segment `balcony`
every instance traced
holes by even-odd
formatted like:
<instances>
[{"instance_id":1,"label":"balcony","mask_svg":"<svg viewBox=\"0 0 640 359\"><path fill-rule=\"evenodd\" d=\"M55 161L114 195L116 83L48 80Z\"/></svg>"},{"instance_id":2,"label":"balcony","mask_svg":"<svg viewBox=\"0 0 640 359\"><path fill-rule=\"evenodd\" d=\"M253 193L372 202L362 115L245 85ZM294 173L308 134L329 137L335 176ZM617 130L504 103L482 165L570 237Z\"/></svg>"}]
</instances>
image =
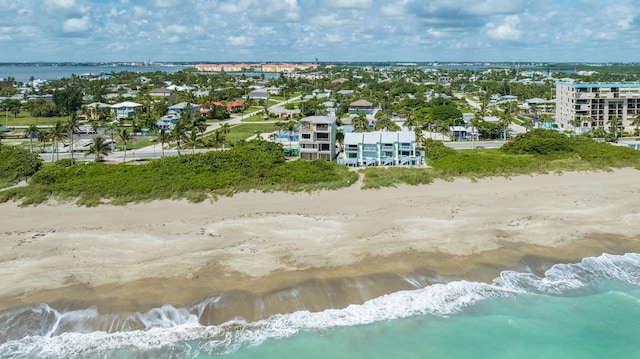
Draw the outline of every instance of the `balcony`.
<instances>
[{"instance_id":1,"label":"balcony","mask_svg":"<svg viewBox=\"0 0 640 359\"><path fill-rule=\"evenodd\" d=\"M597 97L595 93L588 93L584 92L586 93L576 93L576 99L580 100L581 99L593 99Z\"/></svg>"}]
</instances>

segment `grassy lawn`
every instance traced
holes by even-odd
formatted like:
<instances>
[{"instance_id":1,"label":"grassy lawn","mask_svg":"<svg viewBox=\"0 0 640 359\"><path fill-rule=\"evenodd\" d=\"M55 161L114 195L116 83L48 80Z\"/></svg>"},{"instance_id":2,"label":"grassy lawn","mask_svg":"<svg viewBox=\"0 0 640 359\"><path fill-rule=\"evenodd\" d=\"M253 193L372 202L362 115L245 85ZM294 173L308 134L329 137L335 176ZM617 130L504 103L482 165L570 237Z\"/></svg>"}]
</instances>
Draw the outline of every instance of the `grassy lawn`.
<instances>
[{"instance_id":1,"label":"grassy lawn","mask_svg":"<svg viewBox=\"0 0 640 359\"><path fill-rule=\"evenodd\" d=\"M241 112L240 112L236 114L241 114L246 116L248 114L253 113L257 111L263 111L264 108L261 106L252 106L254 107L250 107Z\"/></svg>"},{"instance_id":2,"label":"grassy lawn","mask_svg":"<svg viewBox=\"0 0 640 359\"><path fill-rule=\"evenodd\" d=\"M274 123L249 123L247 124L242 124L232 127L230 132L227 136L227 144L232 147L236 143L242 141L255 134L256 131L270 132L274 131Z\"/></svg>"},{"instance_id":3,"label":"grassy lawn","mask_svg":"<svg viewBox=\"0 0 640 359\"><path fill-rule=\"evenodd\" d=\"M134 150L155 144L152 139L156 137L142 136L136 136L131 139L127 144L127 150ZM116 144L118 150L124 150L123 142L117 139Z\"/></svg>"},{"instance_id":4,"label":"grassy lawn","mask_svg":"<svg viewBox=\"0 0 640 359\"><path fill-rule=\"evenodd\" d=\"M262 114L257 114L257 115L246 117L241 121L243 122L264 122L264 119Z\"/></svg>"},{"instance_id":5,"label":"grassy lawn","mask_svg":"<svg viewBox=\"0 0 640 359\"><path fill-rule=\"evenodd\" d=\"M1 125L5 125L5 121L8 127L23 126L28 126L32 124L35 124L39 126L50 126L55 124L58 120L65 121L69 119L69 116L53 117L42 117L36 118L32 116L27 112L22 111L15 117L9 114L8 121L5 115L0 122Z\"/></svg>"}]
</instances>

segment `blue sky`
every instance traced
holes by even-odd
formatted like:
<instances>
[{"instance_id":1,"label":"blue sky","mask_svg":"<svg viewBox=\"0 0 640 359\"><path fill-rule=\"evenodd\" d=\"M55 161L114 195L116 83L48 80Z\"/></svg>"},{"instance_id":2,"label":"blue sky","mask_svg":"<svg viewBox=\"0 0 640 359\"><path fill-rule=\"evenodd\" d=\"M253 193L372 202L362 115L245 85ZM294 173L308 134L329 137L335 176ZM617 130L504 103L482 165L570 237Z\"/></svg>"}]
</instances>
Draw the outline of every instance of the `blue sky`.
<instances>
[{"instance_id":1,"label":"blue sky","mask_svg":"<svg viewBox=\"0 0 640 359\"><path fill-rule=\"evenodd\" d=\"M640 62L640 3L636 0L312 0L0 0L0 62L67 61L202 61L220 62L303 61L388 61L625 62Z\"/></svg>"}]
</instances>

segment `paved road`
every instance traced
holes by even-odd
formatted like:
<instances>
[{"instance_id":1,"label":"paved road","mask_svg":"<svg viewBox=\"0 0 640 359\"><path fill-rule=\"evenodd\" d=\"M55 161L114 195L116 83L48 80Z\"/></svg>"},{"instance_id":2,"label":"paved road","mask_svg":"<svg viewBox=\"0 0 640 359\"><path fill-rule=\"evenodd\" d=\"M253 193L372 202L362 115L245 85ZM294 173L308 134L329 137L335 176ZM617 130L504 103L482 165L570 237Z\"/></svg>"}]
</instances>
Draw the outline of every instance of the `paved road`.
<instances>
[{"instance_id":1,"label":"paved road","mask_svg":"<svg viewBox=\"0 0 640 359\"><path fill-rule=\"evenodd\" d=\"M500 148L506 141L499 140L501 141L462 141L444 142L445 146L455 149L468 149L491 148Z\"/></svg>"}]
</instances>

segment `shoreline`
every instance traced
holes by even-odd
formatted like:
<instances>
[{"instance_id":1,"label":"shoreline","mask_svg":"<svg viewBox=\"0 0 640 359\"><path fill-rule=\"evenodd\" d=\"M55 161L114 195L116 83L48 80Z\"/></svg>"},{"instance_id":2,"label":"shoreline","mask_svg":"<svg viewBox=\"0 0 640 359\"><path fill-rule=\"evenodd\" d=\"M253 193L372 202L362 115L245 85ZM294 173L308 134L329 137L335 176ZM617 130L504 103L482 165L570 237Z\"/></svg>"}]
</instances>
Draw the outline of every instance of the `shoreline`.
<instances>
[{"instance_id":1,"label":"shoreline","mask_svg":"<svg viewBox=\"0 0 640 359\"><path fill-rule=\"evenodd\" d=\"M182 201L161 201L117 207L84 208L65 204L20 208L14 203L0 204L0 226L4 235L0 243L6 249L0 256L0 310L21 305L43 303L71 309L96 305L101 312L143 311L166 304L184 308L208 297L222 294L215 310L210 310L206 320L215 324L240 316L252 321L271 314L307 309L313 311L356 303L399 290L414 289L419 285L458 279L490 281L503 270L532 271L539 275L553 264L573 262L604 253L640 252L640 184L636 179L640 172L630 169L608 172L572 173L484 179L474 183L468 180L440 181L429 185L367 190L354 188L308 193L243 193L211 203L192 204Z\"/></svg>"}]
</instances>

